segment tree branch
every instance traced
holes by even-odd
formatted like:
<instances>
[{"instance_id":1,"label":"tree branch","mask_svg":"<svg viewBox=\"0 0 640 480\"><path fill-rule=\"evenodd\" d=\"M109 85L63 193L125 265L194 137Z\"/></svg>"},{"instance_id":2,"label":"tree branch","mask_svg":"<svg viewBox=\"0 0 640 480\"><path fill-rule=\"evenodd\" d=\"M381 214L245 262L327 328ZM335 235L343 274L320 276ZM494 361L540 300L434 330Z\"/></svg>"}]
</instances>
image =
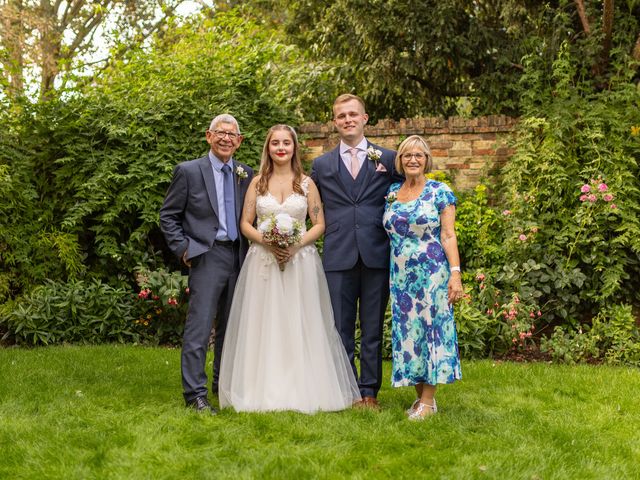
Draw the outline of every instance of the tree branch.
<instances>
[{"instance_id":1,"label":"tree branch","mask_svg":"<svg viewBox=\"0 0 640 480\"><path fill-rule=\"evenodd\" d=\"M583 0L574 0L583 29L586 34L590 36L591 32L590 23L587 16Z\"/></svg>"}]
</instances>

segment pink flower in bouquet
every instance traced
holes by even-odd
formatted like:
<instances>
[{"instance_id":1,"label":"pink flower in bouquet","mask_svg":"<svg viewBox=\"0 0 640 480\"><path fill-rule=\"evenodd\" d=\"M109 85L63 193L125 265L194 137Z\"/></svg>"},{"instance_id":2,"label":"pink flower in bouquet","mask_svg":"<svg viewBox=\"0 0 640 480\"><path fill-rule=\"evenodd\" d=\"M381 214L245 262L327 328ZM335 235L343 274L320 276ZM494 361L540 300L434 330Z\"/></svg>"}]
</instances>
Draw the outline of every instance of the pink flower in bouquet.
<instances>
[{"instance_id":1,"label":"pink flower in bouquet","mask_svg":"<svg viewBox=\"0 0 640 480\"><path fill-rule=\"evenodd\" d=\"M503 215L507 216L511 214L512 212L509 210L503 210L502 213Z\"/></svg>"},{"instance_id":2,"label":"pink flower in bouquet","mask_svg":"<svg viewBox=\"0 0 640 480\"><path fill-rule=\"evenodd\" d=\"M587 198L589 202L591 202L592 203L597 201L597 199L596 195L592 194L589 194Z\"/></svg>"},{"instance_id":3,"label":"pink flower in bouquet","mask_svg":"<svg viewBox=\"0 0 640 480\"><path fill-rule=\"evenodd\" d=\"M518 238L519 240L524 242L525 241L527 240L527 236L524 234L520 234Z\"/></svg>"},{"instance_id":4,"label":"pink flower in bouquet","mask_svg":"<svg viewBox=\"0 0 640 480\"><path fill-rule=\"evenodd\" d=\"M611 209L617 209L617 205L612 203L610 206Z\"/></svg>"},{"instance_id":5,"label":"pink flower in bouquet","mask_svg":"<svg viewBox=\"0 0 640 480\"><path fill-rule=\"evenodd\" d=\"M608 186L604 183L600 183L597 187L600 192L604 192L608 190Z\"/></svg>"},{"instance_id":6,"label":"pink flower in bouquet","mask_svg":"<svg viewBox=\"0 0 640 480\"><path fill-rule=\"evenodd\" d=\"M587 200L587 196L588 195L584 194L580 196L579 199L581 202L585 202Z\"/></svg>"},{"instance_id":7,"label":"pink flower in bouquet","mask_svg":"<svg viewBox=\"0 0 640 480\"><path fill-rule=\"evenodd\" d=\"M582 193L586 193L590 192L591 188L588 184L584 184L580 189L580 190Z\"/></svg>"},{"instance_id":8,"label":"pink flower in bouquet","mask_svg":"<svg viewBox=\"0 0 640 480\"><path fill-rule=\"evenodd\" d=\"M603 200L607 202L609 202L613 200L613 195L609 194L605 194L604 196L603 194Z\"/></svg>"}]
</instances>

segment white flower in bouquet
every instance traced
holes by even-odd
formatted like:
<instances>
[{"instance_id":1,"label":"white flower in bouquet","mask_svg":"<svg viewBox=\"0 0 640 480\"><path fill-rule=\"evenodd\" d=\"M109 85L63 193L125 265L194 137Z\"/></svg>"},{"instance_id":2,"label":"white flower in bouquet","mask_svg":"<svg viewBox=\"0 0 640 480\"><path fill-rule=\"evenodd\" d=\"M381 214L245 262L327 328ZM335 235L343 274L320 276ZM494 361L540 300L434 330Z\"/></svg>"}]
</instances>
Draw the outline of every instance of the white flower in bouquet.
<instances>
[{"instance_id":1,"label":"white flower in bouquet","mask_svg":"<svg viewBox=\"0 0 640 480\"><path fill-rule=\"evenodd\" d=\"M280 213L275 216L275 225L280 233L286 235L291 234L294 230L294 222L293 218L289 215L285 213Z\"/></svg>"}]
</instances>

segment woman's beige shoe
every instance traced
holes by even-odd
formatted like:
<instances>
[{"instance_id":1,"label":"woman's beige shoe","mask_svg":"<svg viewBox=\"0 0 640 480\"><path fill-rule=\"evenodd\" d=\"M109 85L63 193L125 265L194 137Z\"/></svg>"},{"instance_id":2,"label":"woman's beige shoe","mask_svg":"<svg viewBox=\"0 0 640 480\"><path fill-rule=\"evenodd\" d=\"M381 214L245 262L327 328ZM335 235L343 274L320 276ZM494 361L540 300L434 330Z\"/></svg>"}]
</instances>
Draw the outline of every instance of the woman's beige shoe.
<instances>
[{"instance_id":1,"label":"woman's beige shoe","mask_svg":"<svg viewBox=\"0 0 640 480\"><path fill-rule=\"evenodd\" d=\"M422 403L418 401L418 405L409 415L408 419L411 421L421 421L437 412L437 406L436 401L437 400L433 399L433 405Z\"/></svg>"}]
</instances>

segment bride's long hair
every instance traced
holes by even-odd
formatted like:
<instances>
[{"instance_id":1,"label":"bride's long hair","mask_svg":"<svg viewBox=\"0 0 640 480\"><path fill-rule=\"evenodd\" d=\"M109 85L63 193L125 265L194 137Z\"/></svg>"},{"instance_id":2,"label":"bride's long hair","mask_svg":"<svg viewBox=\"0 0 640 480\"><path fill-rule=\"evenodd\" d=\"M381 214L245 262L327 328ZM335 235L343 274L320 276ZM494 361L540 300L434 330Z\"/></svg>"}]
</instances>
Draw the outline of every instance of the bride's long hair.
<instances>
[{"instance_id":1,"label":"bride's long hair","mask_svg":"<svg viewBox=\"0 0 640 480\"><path fill-rule=\"evenodd\" d=\"M299 194L304 195L301 185L303 174L303 169L301 161L299 144L296 132L292 127L282 124L271 126L267 134L262 153L259 172L260 176L256 186L257 193L260 195L266 194L268 187L268 182L273 173L273 161L269 154L269 143L274 132L281 130L288 132L292 139L294 146L293 154L291 160L291 166L294 176L292 184L294 192Z\"/></svg>"}]
</instances>

